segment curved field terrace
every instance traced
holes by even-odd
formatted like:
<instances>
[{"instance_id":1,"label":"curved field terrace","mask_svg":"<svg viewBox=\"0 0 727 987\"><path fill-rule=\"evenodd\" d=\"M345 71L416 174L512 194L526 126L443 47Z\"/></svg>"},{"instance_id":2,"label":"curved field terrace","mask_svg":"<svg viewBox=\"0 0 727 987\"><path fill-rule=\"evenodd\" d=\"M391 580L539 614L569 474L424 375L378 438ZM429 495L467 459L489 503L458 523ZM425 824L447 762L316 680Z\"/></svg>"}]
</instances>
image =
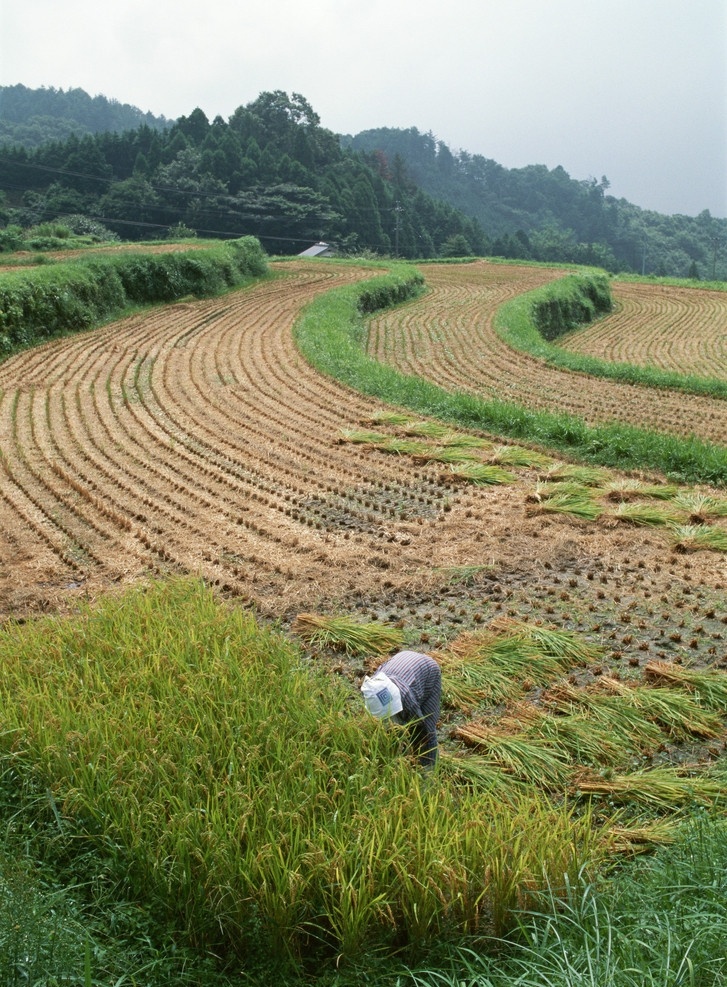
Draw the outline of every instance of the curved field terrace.
<instances>
[{"instance_id":1,"label":"curved field terrace","mask_svg":"<svg viewBox=\"0 0 727 987\"><path fill-rule=\"evenodd\" d=\"M304 306L322 292L372 275L365 267L296 261L274 265L278 277L221 298L174 304L15 356L0 366L0 617L4 620L67 609L117 586L167 573L196 572L229 596L287 624L302 610L353 613L403 626L411 643L430 648L501 613L541 619L583 632L609 649L616 660L638 664L656 656L724 656L726 555L712 552L676 553L661 534L650 529L533 512L527 498L536 478L526 471L503 486L454 485L446 466L341 440L343 432L374 421L382 406L313 371L295 348L291 327ZM505 348L490 328L497 304L561 272L483 264L426 267L429 292L421 300L375 319L370 341L375 355L447 386L575 411L597 421L609 416L712 436L725 428L725 408L716 402L666 395L656 415L653 398L633 389L550 370Z\"/></svg>"}]
</instances>

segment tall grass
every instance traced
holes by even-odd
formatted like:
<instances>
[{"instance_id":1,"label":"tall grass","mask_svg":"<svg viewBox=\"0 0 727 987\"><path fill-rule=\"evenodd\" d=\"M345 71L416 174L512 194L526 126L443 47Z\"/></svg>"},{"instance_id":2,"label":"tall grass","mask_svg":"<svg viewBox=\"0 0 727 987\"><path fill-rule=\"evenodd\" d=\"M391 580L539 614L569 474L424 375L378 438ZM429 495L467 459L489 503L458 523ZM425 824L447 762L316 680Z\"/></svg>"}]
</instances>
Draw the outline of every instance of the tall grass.
<instances>
[{"instance_id":1,"label":"tall grass","mask_svg":"<svg viewBox=\"0 0 727 987\"><path fill-rule=\"evenodd\" d=\"M648 858L643 858L596 885L580 879L570 887L566 897L543 895L537 908L521 916L517 934L500 943L499 953L484 954L475 947L440 955L438 964L411 970L401 980L402 987L539 987L717 987L727 982L727 833L725 821L699 816L684 826L674 845L664 847Z\"/></svg>"},{"instance_id":2,"label":"tall grass","mask_svg":"<svg viewBox=\"0 0 727 987\"><path fill-rule=\"evenodd\" d=\"M617 423L592 427L573 415L533 411L516 404L459 393L451 393L423 378L403 374L368 357L364 351L366 325L357 301L363 286L357 285L331 292L319 298L306 308L296 324L295 335L302 352L317 369L364 393L419 414L439 418L453 425L530 442L588 462L625 469L655 470L680 481L709 483L717 486L727 484L727 449L695 439L667 435ZM416 269L401 267L399 277L411 281L413 294L421 289Z\"/></svg>"},{"instance_id":3,"label":"tall grass","mask_svg":"<svg viewBox=\"0 0 727 987\"><path fill-rule=\"evenodd\" d=\"M293 968L407 948L413 956L433 942L469 934L504 933L512 926L514 910L530 905L537 890L600 864L607 853L599 822L529 792L514 791L510 798L467 786L445 771L424 777L400 750L400 734L368 716L353 689L304 662L282 635L259 627L248 613L223 607L198 582L188 580L141 589L101 603L71 620L46 620L0 632L0 684L5 724L0 755L29 791L51 799L57 819L79 852L102 854L112 875L187 942L243 965L252 956L278 957Z\"/></svg>"}]
</instances>

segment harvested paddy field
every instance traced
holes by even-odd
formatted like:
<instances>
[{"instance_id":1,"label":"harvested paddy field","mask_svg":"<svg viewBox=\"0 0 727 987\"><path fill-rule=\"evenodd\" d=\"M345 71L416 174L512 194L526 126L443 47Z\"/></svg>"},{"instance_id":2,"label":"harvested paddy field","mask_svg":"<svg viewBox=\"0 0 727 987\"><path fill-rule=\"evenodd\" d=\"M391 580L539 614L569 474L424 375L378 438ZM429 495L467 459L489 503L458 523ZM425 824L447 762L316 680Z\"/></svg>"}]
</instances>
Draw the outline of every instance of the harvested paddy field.
<instances>
[{"instance_id":1,"label":"harvested paddy field","mask_svg":"<svg viewBox=\"0 0 727 987\"><path fill-rule=\"evenodd\" d=\"M676 541L669 526L638 523L617 507L632 498L613 473L600 477L599 508L586 517L549 507L541 485L553 479L553 461L510 462L508 482L488 486L462 480L445 461L351 439L358 429L386 430L383 406L315 373L297 350L291 330L303 307L323 292L373 275L367 268L299 261L274 265L277 277L219 299L178 303L17 355L0 366L0 619L68 610L113 588L168 573L198 573L225 595L289 626L300 611L347 614L400 626L409 645L429 651L503 614L579 631L606 650L609 663L635 668L655 658L716 663L725 659L727 554ZM494 312L504 300L561 275L561 271L482 263L424 267L429 291L419 300L373 320L369 351L379 359L448 387L578 414L592 422L618 420L724 443L727 427L726 402L638 389L551 369L506 347L492 331ZM400 437L417 424L403 419L387 431ZM675 519L688 523L695 508L674 506ZM715 516L712 527L727 532L725 517ZM719 505L723 492L701 490Z\"/></svg>"}]
</instances>

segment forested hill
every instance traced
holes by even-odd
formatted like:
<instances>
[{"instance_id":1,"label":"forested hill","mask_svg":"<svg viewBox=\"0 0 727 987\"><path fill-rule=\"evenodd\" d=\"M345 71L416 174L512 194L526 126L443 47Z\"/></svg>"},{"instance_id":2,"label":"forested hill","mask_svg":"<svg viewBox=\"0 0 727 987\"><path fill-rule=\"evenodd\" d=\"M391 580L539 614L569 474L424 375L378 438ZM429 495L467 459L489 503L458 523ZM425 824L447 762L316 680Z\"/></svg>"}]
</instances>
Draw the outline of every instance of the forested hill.
<instances>
[{"instance_id":1,"label":"forested hill","mask_svg":"<svg viewBox=\"0 0 727 987\"><path fill-rule=\"evenodd\" d=\"M666 215L642 209L624 199L617 199L608 194L608 178L573 180L561 166L551 170L540 164L511 170L484 156L461 151L453 153L443 141L414 129L379 128L343 138L345 145L377 158L385 167L405 167L415 182L432 195L445 201L478 220L491 240L492 252L500 256L595 263L614 271L621 270L675 276L727 279L727 220L713 218L706 210L698 216Z\"/></svg>"},{"instance_id":2,"label":"forested hill","mask_svg":"<svg viewBox=\"0 0 727 987\"><path fill-rule=\"evenodd\" d=\"M354 150L342 148L339 136L321 127L319 117L303 96L276 91L263 93L254 101L237 109L227 122L218 116L211 123L199 107L161 132L146 125L123 133L107 132L55 141L30 149L18 145L0 147L0 225L26 228L78 215L99 223L125 239L157 238L173 231L214 237L256 235L269 253L298 253L320 240L332 242L343 252L367 251L410 258L487 253L488 242L477 222L420 190L404 172L389 174Z\"/></svg>"},{"instance_id":3,"label":"forested hill","mask_svg":"<svg viewBox=\"0 0 727 987\"><path fill-rule=\"evenodd\" d=\"M511 170L482 155L451 151L444 142L415 128L371 130L345 137L321 127L319 117L303 96L279 91L263 93L228 118L210 121L199 108L174 122L81 90L31 89L18 85L0 88L0 250L18 241L6 231L82 216L126 239L158 238L171 229L212 236L257 235L269 252L294 253L319 240L333 241L342 252L371 252L413 258L475 254L534 260L594 264L615 271L727 280L727 220L715 219L706 211L695 217L662 215L610 196L607 178L574 180L562 169L535 165Z\"/></svg>"},{"instance_id":4,"label":"forested hill","mask_svg":"<svg viewBox=\"0 0 727 987\"><path fill-rule=\"evenodd\" d=\"M63 140L74 134L78 136L108 131L119 132L135 129L143 125L160 130L171 126L172 121L146 113L134 106L117 102L102 95L91 96L80 88L64 89L46 88L32 89L19 84L11 86L0 86L0 144L17 144L32 148L52 140Z\"/></svg>"}]
</instances>

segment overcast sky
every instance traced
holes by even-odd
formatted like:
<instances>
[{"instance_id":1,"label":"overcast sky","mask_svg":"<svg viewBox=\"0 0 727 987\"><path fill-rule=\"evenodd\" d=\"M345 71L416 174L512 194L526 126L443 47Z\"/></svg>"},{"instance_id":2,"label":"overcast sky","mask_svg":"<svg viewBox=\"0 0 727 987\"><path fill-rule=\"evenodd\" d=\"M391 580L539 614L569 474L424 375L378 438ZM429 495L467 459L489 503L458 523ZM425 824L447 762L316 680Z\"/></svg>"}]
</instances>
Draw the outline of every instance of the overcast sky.
<instances>
[{"instance_id":1,"label":"overcast sky","mask_svg":"<svg viewBox=\"0 0 727 987\"><path fill-rule=\"evenodd\" d=\"M345 134L383 126L429 130L453 150L464 149L513 168L531 164L562 165L574 179L608 176L611 194L660 212L727 216L727 0L247 0L0 0L0 84L68 89L76 87L174 119L200 107L211 120L255 99L263 91L279 89L304 95L328 129Z\"/></svg>"}]
</instances>

